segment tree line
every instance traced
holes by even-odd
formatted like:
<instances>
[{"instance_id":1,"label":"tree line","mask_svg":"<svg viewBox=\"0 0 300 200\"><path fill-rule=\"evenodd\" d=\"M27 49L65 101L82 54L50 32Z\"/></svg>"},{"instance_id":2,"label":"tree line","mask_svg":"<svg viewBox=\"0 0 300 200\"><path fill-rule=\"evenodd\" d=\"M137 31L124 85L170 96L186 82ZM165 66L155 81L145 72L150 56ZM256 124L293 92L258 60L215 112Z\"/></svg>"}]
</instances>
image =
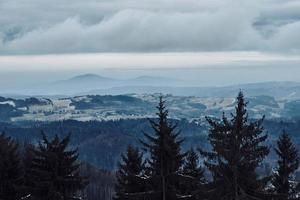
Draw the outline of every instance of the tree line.
<instances>
[{"instance_id":1,"label":"tree line","mask_svg":"<svg viewBox=\"0 0 300 200\"><path fill-rule=\"evenodd\" d=\"M278 157L277 165L270 176L262 176L257 173L257 169L270 152L270 148L265 143L268 137L262 125L264 118L255 121L248 119L247 104L241 91L238 96L235 111L229 118L224 115L219 119L208 117L206 119L210 127L208 134L208 138L211 148L192 147L186 153L181 149L184 142L176 125L169 120L165 101L161 96L157 108L157 119L149 120L153 133L144 133L145 139L141 140L142 150L130 145L122 155L116 174L116 182L114 198L116 200L243 200L286 200L299 199L300 185L294 179L294 174L299 166L299 158L297 150L290 138L288 133L284 132L278 138L275 150ZM14 140L3 133L0 137L0 200L72 200L87 199L86 194L82 192L89 182L87 176L80 172L81 164L78 159L78 150L70 148L70 135L60 139L57 135L52 139L47 138L46 134L42 133L42 138L38 145L26 145L22 149ZM97 187L89 188L95 196Z\"/></svg>"},{"instance_id":2,"label":"tree line","mask_svg":"<svg viewBox=\"0 0 300 200\"><path fill-rule=\"evenodd\" d=\"M77 149L69 149L68 145L70 141L70 135L60 140L57 135L51 140L48 139L44 133L42 133L42 140L37 146L29 145L25 145L23 151L16 142L4 134L0 134L0 200L77 200L81 199L79 191L83 189L88 183L87 178L80 175L80 164L78 161L78 154Z\"/></svg>"},{"instance_id":3,"label":"tree line","mask_svg":"<svg viewBox=\"0 0 300 200\"><path fill-rule=\"evenodd\" d=\"M238 95L234 113L229 118L224 115L219 119L208 117L206 119L210 127L208 137L211 148L207 150L200 147L184 152L180 148L184 141L175 125L169 122L165 102L161 96L157 111L157 120L149 120L154 134L144 133L146 139L140 141L143 147L141 150L130 145L127 150L122 156L116 175L117 179L115 200L178 200L182 199L193 200L287 200L300 199L300 184L294 181L294 174L299 166L299 158L297 150L289 136L285 131L278 138L275 150L278 157L277 165L270 176L263 177L257 173L257 169L270 152L270 148L265 143L268 137L262 125L264 118L254 121L248 119L247 104L241 91Z\"/></svg>"}]
</instances>

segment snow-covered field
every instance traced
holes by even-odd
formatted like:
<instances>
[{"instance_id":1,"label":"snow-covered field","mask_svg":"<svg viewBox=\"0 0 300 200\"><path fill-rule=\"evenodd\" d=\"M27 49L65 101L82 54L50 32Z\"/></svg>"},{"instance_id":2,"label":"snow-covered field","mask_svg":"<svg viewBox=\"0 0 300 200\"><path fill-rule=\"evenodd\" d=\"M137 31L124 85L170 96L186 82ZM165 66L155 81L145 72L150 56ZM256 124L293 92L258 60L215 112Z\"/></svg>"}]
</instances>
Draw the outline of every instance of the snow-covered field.
<instances>
[{"instance_id":1,"label":"snow-covered field","mask_svg":"<svg viewBox=\"0 0 300 200\"><path fill-rule=\"evenodd\" d=\"M155 116L155 109L158 99L159 94L147 94L139 95L136 94L132 95L106 96L94 96L90 95L51 100L46 101L39 99L40 103L19 106L11 99L0 102L0 106L7 104L13 111L16 110L21 111L20 115L10 117L10 121L53 121L71 119L82 121L97 120L113 120L126 119L149 118ZM234 110L235 104L235 98L208 98L177 96L168 95L164 97L166 99L170 117L179 119L184 118L191 120L200 119L206 116L213 116L220 117L224 111L227 115ZM288 101L278 101L271 97L262 96L247 99L249 102L248 110L250 114L250 117L257 118L261 117L265 114L267 118L275 118L288 117L288 114L285 108Z\"/></svg>"}]
</instances>

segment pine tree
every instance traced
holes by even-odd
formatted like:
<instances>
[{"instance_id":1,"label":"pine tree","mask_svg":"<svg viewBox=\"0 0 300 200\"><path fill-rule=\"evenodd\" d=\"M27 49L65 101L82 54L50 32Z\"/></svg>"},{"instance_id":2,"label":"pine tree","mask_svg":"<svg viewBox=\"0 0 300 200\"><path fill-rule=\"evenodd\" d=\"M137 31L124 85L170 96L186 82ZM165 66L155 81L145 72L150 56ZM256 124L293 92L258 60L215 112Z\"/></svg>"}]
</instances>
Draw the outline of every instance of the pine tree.
<instances>
[{"instance_id":1,"label":"pine tree","mask_svg":"<svg viewBox=\"0 0 300 200\"><path fill-rule=\"evenodd\" d=\"M136 148L131 147L133 146L129 146L125 155L124 154L120 157L122 157L122 162L119 163L119 168L116 174L117 180L116 191L116 195L115 199L118 200L127 200L132 199L132 196L137 193L140 193L145 191L144 173L145 168L145 164L143 160L143 154L139 152L140 151Z\"/></svg>"},{"instance_id":2,"label":"pine tree","mask_svg":"<svg viewBox=\"0 0 300 200\"><path fill-rule=\"evenodd\" d=\"M267 135L263 133L263 128L262 126L263 118L256 121L248 121L248 117L246 107L247 104L244 99L243 93L241 91L237 98L237 105L235 109L235 114L232 114L232 119L230 120L223 115L222 120L216 120L211 118L207 118L210 127L208 139L212 147L211 151L201 151L202 155L205 156L205 164L212 174L213 178L213 183L209 186L211 187L208 193L211 199L227 200L228 199L232 200L263 199L267 199L267 197L263 197L262 191L264 187L263 181L258 179L256 172L256 169L263 160L269 154L269 148L263 144L267 137Z\"/></svg>"},{"instance_id":3,"label":"pine tree","mask_svg":"<svg viewBox=\"0 0 300 200\"><path fill-rule=\"evenodd\" d=\"M273 176L272 183L274 187L276 194L280 194L284 196L284 199L288 200L292 199L296 199L296 185L291 182L292 181L292 177L295 171L298 169L299 165L299 158L297 150L295 146L292 142L288 134L284 131L283 132L277 142L277 148L275 148L275 151L279 158L278 162L277 160L278 165L277 169Z\"/></svg>"},{"instance_id":4,"label":"pine tree","mask_svg":"<svg viewBox=\"0 0 300 200\"><path fill-rule=\"evenodd\" d=\"M42 133L43 139L43 143L40 143L38 147L34 151L34 157L32 161L31 168L28 175L32 177L33 185L31 189L31 193L36 200L69 200L76 199L76 192L82 189L86 186L87 182L85 178L79 175L79 169L80 165L77 160L78 160L78 154L77 150L67 150L70 140L70 135L61 140L60 141L57 135L56 135L53 140L49 141L46 136L46 135Z\"/></svg>"},{"instance_id":5,"label":"pine tree","mask_svg":"<svg viewBox=\"0 0 300 200\"><path fill-rule=\"evenodd\" d=\"M150 135L145 132L145 136L148 141L141 141L147 151L151 155L148 162L149 166L150 185L152 193L151 199L172 200L176 200L181 195L178 186L180 176L179 171L183 163L183 159L185 155L181 153L181 148L180 146L183 141L178 139L179 133L175 132L177 125L171 125L168 121L168 112L165 106L165 101L160 97L159 105L157 106L158 112L157 114L158 118L158 123L150 119L150 124L154 131L154 135Z\"/></svg>"},{"instance_id":6,"label":"pine tree","mask_svg":"<svg viewBox=\"0 0 300 200\"><path fill-rule=\"evenodd\" d=\"M203 190L203 185L204 185L206 181L204 175L204 170L203 168L199 166L199 156L192 147L187 153L183 167L182 172L183 175L191 177L192 178L182 183L181 189L183 189L183 193L187 195L190 195L198 192L199 191ZM198 196L202 194L197 194Z\"/></svg>"},{"instance_id":7,"label":"pine tree","mask_svg":"<svg viewBox=\"0 0 300 200\"><path fill-rule=\"evenodd\" d=\"M19 197L20 193L20 189L23 181L23 172L19 155L18 148L18 144L15 142L9 137L5 136L5 134L1 134L0 137L0 199L3 200L15 200Z\"/></svg>"},{"instance_id":8,"label":"pine tree","mask_svg":"<svg viewBox=\"0 0 300 200\"><path fill-rule=\"evenodd\" d=\"M31 188L33 187L34 181L31 176L33 160L35 155L34 154L35 146L30 144L25 144L27 145L24 145L24 151L22 159L23 160L24 178L24 183L22 189L22 196L23 198L30 197L31 195Z\"/></svg>"}]
</instances>

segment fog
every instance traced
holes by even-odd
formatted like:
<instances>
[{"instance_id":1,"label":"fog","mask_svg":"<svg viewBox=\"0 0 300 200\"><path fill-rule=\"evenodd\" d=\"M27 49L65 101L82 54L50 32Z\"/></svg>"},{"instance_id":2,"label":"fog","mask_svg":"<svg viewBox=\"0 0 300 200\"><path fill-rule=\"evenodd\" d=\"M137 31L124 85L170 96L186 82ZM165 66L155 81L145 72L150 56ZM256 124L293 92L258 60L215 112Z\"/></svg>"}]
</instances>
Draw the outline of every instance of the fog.
<instances>
[{"instance_id":1,"label":"fog","mask_svg":"<svg viewBox=\"0 0 300 200\"><path fill-rule=\"evenodd\" d=\"M141 76L152 76L170 78L181 80L176 86L194 86L198 87L211 86L220 86L249 83L276 81L291 81L300 82L300 67L299 69L300 59L297 55L289 56L285 54L267 54L255 52L213 52L205 53L172 53L134 54L81 54L34 56L0 56L0 85L1 93L13 93L22 91L22 87L27 90L38 85L69 79L75 76L90 73L111 78L124 80Z\"/></svg>"}]
</instances>

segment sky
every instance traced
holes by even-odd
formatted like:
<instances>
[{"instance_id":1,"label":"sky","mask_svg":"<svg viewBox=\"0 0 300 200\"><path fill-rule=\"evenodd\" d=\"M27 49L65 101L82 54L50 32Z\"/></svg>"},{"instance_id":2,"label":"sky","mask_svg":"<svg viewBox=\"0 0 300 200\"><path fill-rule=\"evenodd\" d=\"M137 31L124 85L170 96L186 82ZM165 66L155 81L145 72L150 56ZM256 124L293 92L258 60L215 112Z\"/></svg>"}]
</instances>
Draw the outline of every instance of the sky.
<instances>
[{"instance_id":1,"label":"sky","mask_svg":"<svg viewBox=\"0 0 300 200\"><path fill-rule=\"evenodd\" d=\"M263 70L267 69L272 76L274 80L282 80L282 74L278 74L278 68L294 76L285 76L284 80L300 81L294 74L299 72L298 68L300 61L300 0L149 0L16 0L0 0L0 70L3 78L7 74L27 72L60 71L68 71L69 75L84 72L99 72L103 73L109 69L120 70L138 69L149 70L136 74L150 73L152 69L170 69L174 68L189 69L213 69L233 67L252 69L258 67ZM124 72L122 76L130 76Z\"/></svg>"},{"instance_id":2,"label":"sky","mask_svg":"<svg viewBox=\"0 0 300 200\"><path fill-rule=\"evenodd\" d=\"M0 51L1 55L14 54L50 54L73 53L112 52L139 52L226 51L260 51L288 53L297 53L300 49L300 0L180 0L71 0L0 0Z\"/></svg>"}]
</instances>

